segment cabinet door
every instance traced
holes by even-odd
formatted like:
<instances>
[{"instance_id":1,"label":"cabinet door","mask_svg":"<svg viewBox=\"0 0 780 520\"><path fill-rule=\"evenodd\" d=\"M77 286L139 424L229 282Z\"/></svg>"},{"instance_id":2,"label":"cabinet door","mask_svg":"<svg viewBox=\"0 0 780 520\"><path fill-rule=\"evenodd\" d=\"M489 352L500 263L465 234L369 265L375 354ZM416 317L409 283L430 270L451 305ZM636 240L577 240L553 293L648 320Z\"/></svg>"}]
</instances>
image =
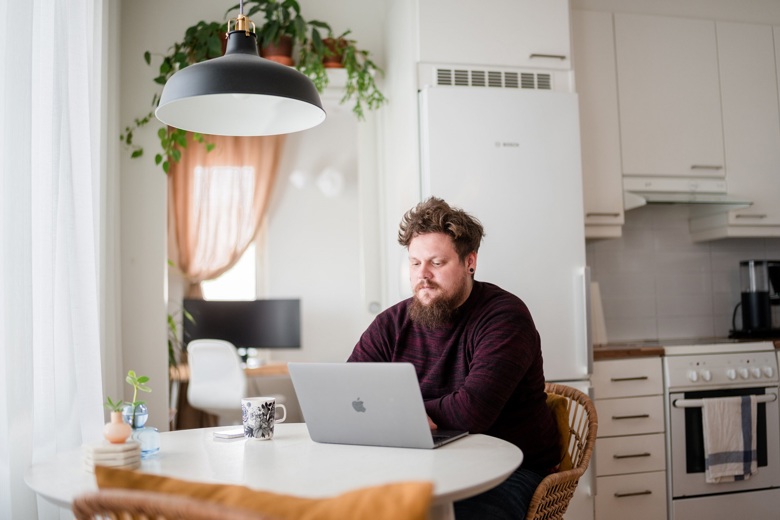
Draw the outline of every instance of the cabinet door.
<instances>
[{"instance_id":1,"label":"cabinet door","mask_svg":"<svg viewBox=\"0 0 780 520\"><path fill-rule=\"evenodd\" d=\"M753 205L747 208L731 211L729 215L729 225L742 226L780 226L780 108L778 104L778 90L772 27L763 25L717 22L717 33L722 99L724 142L725 141L727 181L729 193L752 201Z\"/></svg>"},{"instance_id":2,"label":"cabinet door","mask_svg":"<svg viewBox=\"0 0 780 520\"><path fill-rule=\"evenodd\" d=\"M663 400L663 396L651 396L649 397L639 397L620 399L596 399L595 404L599 418L598 433L599 438L628 435L635 435L653 433L661 433L665 431Z\"/></svg>"},{"instance_id":3,"label":"cabinet door","mask_svg":"<svg viewBox=\"0 0 780 520\"><path fill-rule=\"evenodd\" d=\"M591 380L596 400L639 396L661 395L663 391L663 381L662 362L660 357L595 361Z\"/></svg>"},{"instance_id":4,"label":"cabinet door","mask_svg":"<svg viewBox=\"0 0 780 520\"><path fill-rule=\"evenodd\" d=\"M664 433L648 435L636 435L598 439L598 448L595 452L596 462L595 467L599 476L639 473L651 471L664 471L666 466Z\"/></svg>"},{"instance_id":5,"label":"cabinet door","mask_svg":"<svg viewBox=\"0 0 780 520\"><path fill-rule=\"evenodd\" d=\"M620 160L620 143L613 26L611 13L584 11L572 11L572 33L573 63L579 100L586 238L598 238L619 237L624 220L622 176Z\"/></svg>"},{"instance_id":6,"label":"cabinet door","mask_svg":"<svg viewBox=\"0 0 780 520\"><path fill-rule=\"evenodd\" d=\"M667 518L666 497L666 482L664 472L651 472L632 475L626 475L603 477L597 478L596 517L600 520L661 520Z\"/></svg>"},{"instance_id":7,"label":"cabinet door","mask_svg":"<svg viewBox=\"0 0 780 520\"><path fill-rule=\"evenodd\" d=\"M723 143L715 23L711 21L625 14L615 14L615 27L623 175L697 177L724 177Z\"/></svg>"},{"instance_id":8,"label":"cabinet door","mask_svg":"<svg viewBox=\"0 0 780 520\"><path fill-rule=\"evenodd\" d=\"M450 63L564 69L571 68L569 25L569 0L491 0L476 2L472 0L418 0L419 14L419 61L426 63Z\"/></svg>"}]
</instances>

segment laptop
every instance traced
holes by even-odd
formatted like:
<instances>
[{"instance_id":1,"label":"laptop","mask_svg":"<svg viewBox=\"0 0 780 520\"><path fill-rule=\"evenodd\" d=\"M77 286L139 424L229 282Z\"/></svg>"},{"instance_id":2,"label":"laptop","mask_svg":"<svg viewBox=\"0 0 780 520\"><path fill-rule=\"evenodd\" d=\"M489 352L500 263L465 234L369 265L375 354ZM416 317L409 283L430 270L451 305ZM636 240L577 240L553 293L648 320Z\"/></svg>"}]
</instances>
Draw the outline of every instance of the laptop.
<instances>
[{"instance_id":1,"label":"laptop","mask_svg":"<svg viewBox=\"0 0 780 520\"><path fill-rule=\"evenodd\" d=\"M411 363L311 363L289 362L288 367L292 382L311 438L316 442L410 448L435 448L468 435L467 431L430 430L415 369Z\"/></svg>"}]
</instances>

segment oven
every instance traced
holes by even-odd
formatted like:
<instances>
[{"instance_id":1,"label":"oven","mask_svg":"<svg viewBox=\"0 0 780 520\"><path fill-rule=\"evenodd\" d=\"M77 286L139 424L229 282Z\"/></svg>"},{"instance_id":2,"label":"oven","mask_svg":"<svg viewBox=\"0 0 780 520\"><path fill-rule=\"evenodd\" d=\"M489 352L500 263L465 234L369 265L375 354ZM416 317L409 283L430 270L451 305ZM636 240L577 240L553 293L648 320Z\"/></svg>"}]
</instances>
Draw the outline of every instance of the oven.
<instances>
[{"instance_id":1,"label":"oven","mask_svg":"<svg viewBox=\"0 0 780 520\"><path fill-rule=\"evenodd\" d=\"M664 371L667 429L666 437L667 459L667 479L670 520L681 520L705 518L767 518L777 514L773 511L769 513L767 502L776 505L780 499L780 402L778 398L778 366L773 344L769 342L760 343L731 343L669 347L665 348ZM745 480L713 484L705 482L702 399L757 395L757 413L756 430L758 473Z\"/></svg>"}]
</instances>

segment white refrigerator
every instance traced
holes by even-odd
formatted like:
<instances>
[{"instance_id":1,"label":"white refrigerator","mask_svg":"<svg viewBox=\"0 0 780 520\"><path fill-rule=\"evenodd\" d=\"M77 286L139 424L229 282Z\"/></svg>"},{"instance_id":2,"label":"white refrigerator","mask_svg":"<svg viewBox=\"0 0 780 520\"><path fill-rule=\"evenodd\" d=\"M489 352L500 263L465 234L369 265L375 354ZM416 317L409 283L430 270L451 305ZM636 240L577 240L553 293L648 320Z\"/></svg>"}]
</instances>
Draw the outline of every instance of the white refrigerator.
<instances>
[{"instance_id":1,"label":"white refrigerator","mask_svg":"<svg viewBox=\"0 0 780 520\"><path fill-rule=\"evenodd\" d=\"M479 252L476 279L494 283L520 297L530 309L541 338L546 380L567 384L589 394L592 369L589 306L590 273L586 265L578 106L577 94L565 92L482 87L432 86L420 90L421 174L421 193L423 197L438 196L476 216L482 223L486 233ZM594 520L595 471L591 466L581 479L565 515L566 520Z\"/></svg>"},{"instance_id":2,"label":"white refrigerator","mask_svg":"<svg viewBox=\"0 0 780 520\"><path fill-rule=\"evenodd\" d=\"M541 336L545 375L547 381L587 383L592 365L588 326L589 274L586 265L577 95L566 92L481 87L431 86L420 91L421 167L422 197L438 196L476 216L484 225L485 237L479 252L476 279L494 283L520 297L529 308Z\"/></svg>"}]
</instances>

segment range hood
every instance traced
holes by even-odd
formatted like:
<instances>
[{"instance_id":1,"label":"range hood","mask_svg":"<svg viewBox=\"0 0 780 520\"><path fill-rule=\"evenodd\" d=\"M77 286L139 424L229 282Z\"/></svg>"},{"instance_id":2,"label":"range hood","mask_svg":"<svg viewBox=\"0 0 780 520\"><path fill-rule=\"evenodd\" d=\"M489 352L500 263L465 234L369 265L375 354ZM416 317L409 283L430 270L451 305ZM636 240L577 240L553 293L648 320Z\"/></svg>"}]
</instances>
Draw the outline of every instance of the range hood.
<instances>
[{"instance_id":1,"label":"range hood","mask_svg":"<svg viewBox=\"0 0 780 520\"><path fill-rule=\"evenodd\" d=\"M624 207L626 211L650 204L680 204L700 206L715 206L711 209L726 211L750 206L752 202L745 199L727 194L727 183L724 179L649 177L625 177L623 178L624 198Z\"/></svg>"}]
</instances>

